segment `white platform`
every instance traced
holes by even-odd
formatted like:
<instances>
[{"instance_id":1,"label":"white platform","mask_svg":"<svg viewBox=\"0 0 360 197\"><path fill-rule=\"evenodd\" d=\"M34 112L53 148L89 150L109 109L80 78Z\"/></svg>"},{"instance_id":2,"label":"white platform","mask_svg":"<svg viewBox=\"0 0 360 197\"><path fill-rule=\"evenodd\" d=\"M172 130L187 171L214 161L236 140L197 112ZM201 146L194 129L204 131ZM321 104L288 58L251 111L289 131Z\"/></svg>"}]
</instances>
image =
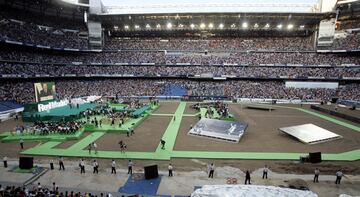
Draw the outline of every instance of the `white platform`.
<instances>
[{"instance_id":1,"label":"white platform","mask_svg":"<svg viewBox=\"0 0 360 197\"><path fill-rule=\"evenodd\" d=\"M198 136L216 139L221 140L225 140L225 141L237 143L243 135L247 127L246 123L237 122L233 121L228 121L213 119L206 118L202 118L188 133L189 135Z\"/></svg>"},{"instance_id":2,"label":"white platform","mask_svg":"<svg viewBox=\"0 0 360 197\"><path fill-rule=\"evenodd\" d=\"M277 187L273 186L251 185L204 185L203 187L194 191L191 195L191 197L252 197L256 196L263 197L305 197L317 197L318 195L311 191L306 191L294 189Z\"/></svg>"},{"instance_id":3,"label":"white platform","mask_svg":"<svg viewBox=\"0 0 360 197\"><path fill-rule=\"evenodd\" d=\"M311 144L321 143L324 142L338 139L342 138L342 136L317 126L313 124L302 124L304 125L299 125L295 126L280 128L279 130L296 138L300 141L304 143Z\"/></svg>"}]
</instances>

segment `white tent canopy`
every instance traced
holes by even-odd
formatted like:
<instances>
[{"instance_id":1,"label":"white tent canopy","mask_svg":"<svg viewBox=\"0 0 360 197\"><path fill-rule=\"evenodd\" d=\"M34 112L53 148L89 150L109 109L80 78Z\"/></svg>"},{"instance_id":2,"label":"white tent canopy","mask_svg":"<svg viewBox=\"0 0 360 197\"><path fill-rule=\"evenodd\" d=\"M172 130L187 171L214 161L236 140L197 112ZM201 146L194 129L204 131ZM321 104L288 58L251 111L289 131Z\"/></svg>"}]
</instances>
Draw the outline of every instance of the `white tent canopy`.
<instances>
[{"instance_id":1,"label":"white tent canopy","mask_svg":"<svg viewBox=\"0 0 360 197\"><path fill-rule=\"evenodd\" d=\"M304 125L299 125L295 126L280 128L281 131L296 138L300 141L304 143L311 144L319 143L323 142L342 138L343 137L339 135L317 126L313 124L302 124Z\"/></svg>"}]
</instances>

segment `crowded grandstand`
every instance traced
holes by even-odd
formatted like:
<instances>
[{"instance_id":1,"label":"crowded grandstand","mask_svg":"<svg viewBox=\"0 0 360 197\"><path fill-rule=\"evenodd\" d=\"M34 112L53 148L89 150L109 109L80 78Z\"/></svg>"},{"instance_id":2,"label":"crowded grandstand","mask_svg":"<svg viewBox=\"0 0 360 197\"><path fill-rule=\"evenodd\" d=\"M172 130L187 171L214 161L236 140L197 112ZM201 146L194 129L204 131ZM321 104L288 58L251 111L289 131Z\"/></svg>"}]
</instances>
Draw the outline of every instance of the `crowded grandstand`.
<instances>
[{"instance_id":1,"label":"crowded grandstand","mask_svg":"<svg viewBox=\"0 0 360 197\"><path fill-rule=\"evenodd\" d=\"M230 0L224 3L199 1L195 3L185 0L170 4L160 1L132 2L127 0L121 3L109 0L67 0L59 1L39 0L32 2L17 0L12 1L0 0L0 123L22 116L33 105L43 104L40 98L50 96L49 102L66 101L71 110L77 108L82 110L54 122L42 119L34 121L40 113L31 116L29 125L16 123L15 133L26 133L43 137L51 134L70 135L78 135L79 130L85 131L94 121L80 119L91 115L80 116L87 110L71 105L79 99L95 96L100 98L88 102L109 109L107 113L92 114L91 118L102 116L109 116L106 123L113 121L112 127L117 120L116 114L125 113L116 111L114 106L123 102L128 106L146 99L150 100L126 112L126 118L131 120L138 118L129 113L151 113L157 109L156 100L230 102L269 102L274 105L278 101L288 104L340 104L357 111L360 105L360 3L356 1L334 1L330 2L309 0L302 2L287 0L271 3L265 3L259 0L252 2L238 2ZM1 187L2 179L0 179L0 196L33 196L40 193L49 196L61 193L57 189L43 189L39 188L29 191L21 186L6 185L5 189ZM123 118L119 122L119 129L125 129L128 136L130 131L138 125L132 122L128 128L122 128ZM84 191L71 190L72 196L79 196ZM206 119L206 113L200 110L195 115ZM48 86L55 87L52 93L47 96ZM148 159L137 156L133 158L120 156L124 159ZM7 106L5 102L10 102L17 107ZM0 151L2 157L9 153ZM153 160L164 159L158 155ZM51 110L47 108L46 113L52 114ZM64 136L57 141L66 141ZM109 159L106 154L99 157ZM185 126L192 128L194 123ZM69 157L81 157L76 154ZM214 109L208 107L205 111ZM157 113L161 116L167 113ZM40 151L44 155L49 155Z\"/></svg>"}]
</instances>

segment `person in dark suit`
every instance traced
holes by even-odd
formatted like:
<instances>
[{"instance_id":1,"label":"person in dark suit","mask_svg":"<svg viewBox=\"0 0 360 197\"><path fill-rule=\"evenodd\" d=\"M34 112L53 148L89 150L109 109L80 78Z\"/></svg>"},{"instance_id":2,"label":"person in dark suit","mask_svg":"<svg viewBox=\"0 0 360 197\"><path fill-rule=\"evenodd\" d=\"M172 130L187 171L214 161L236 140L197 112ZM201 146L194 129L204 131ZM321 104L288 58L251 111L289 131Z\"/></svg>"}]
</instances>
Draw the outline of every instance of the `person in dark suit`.
<instances>
[{"instance_id":1,"label":"person in dark suit","mask_svg":"<svg viewBox=\"0 0 360 197\"><path fill-rule=\"evenodd\" d=\"M209 173L208 178L213 178L215 167L213 163L211 163L208 168L209 168Z\"/></svg>"},{"instance_id":2,"label":"person in dark suit","mask_svg":"<svg viewBox=\"0 0 360 197\"><path fill-rule=\"evenodd\" d=\"M58 160L59 160L59 170L65 170L65 169L63 161L63 157L61 155Z\"/></svg>"},{"instance_id":3,"label":"person in dark suit","mask_svg":"<svg viewBox=\"0 0 360 197\"><path fill-rule=\"evenodd\" d=\"M245 181L245 186L248 182L248 184L251 184L251 179L249 170L246 170Z\"/></svg>"},{"instance_id":4,"label":"person in dark suit","mask_svg":"<svg viewBox=\"0 0 360 197\"><path fill-rule=\"evenodd\" d=\"M98 169L99 165L97 161L95 159L93 162L93 173L99 174L98 173Z\"/></svg>"}]
</instances>

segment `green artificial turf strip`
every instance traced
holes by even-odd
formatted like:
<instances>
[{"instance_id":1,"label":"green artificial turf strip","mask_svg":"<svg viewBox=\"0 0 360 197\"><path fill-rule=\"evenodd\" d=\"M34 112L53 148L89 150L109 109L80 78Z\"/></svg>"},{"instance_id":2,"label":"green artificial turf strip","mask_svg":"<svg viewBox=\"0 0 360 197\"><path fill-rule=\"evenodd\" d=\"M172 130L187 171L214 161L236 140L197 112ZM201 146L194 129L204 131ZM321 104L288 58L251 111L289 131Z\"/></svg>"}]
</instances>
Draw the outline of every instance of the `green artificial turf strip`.
<instances>
[{"instance_id":1,"label":"green artificial turf strip","mask_svg":"<svg viewBox=\"0 0 360 197\"><path fill-rule=\"evenodd\" d=\"M175 122L172 118L167 128L162 137L162 139L166 141L165 148L167 150L173 150L178 132L181 124L182 116L185 110L186 104L186 102L180 102L174 114L175 120ZM157 148L156 152L162 152L165 151L161 149L160 138L159 140L159 145Z\"/></svg>"},{"instance_id":2,"label":"green artificial turf strip","mask_svg":"<svg viewBox=\"0 0 360 197\"><path fill-rule=\"evenodd\" d=\"M94 132L84 138L67 149L66 150L72 151L81 150L87 148L89 144L95 141L101 137L105 134L107 133L105 132Z\"/></svg>"}]
</instances>

